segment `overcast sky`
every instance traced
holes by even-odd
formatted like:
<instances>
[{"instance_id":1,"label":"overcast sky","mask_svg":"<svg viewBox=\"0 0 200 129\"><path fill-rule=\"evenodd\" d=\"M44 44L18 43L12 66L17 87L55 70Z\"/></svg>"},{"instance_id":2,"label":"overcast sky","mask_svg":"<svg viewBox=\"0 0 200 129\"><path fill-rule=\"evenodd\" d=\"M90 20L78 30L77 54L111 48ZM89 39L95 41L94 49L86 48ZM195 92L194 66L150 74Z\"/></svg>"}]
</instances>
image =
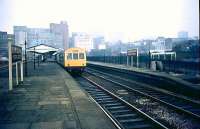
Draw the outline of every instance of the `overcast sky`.
<instances>
[{"instance_id":1,"label":"overcast sky","mask_svg":"<svg viewBox=\"0 0 200 129\"><path fill-rule=\"evenodd\" d=\"M96 32L105 34L107 39L115 39L117 38L125 41L130 40L135 40L139 39L159 36L172 37L176 37L178 31L184 30L189 32L189 36L199 36L199 0L0 0L0 31L8 31L9 33L13 33L13 25L25 25L29 27L41 27L45 28L49 27L49 23L55 22L59 23L62 19L63 20L67 21L69 25L69 32Z\"/></svg>"}]
</instances>

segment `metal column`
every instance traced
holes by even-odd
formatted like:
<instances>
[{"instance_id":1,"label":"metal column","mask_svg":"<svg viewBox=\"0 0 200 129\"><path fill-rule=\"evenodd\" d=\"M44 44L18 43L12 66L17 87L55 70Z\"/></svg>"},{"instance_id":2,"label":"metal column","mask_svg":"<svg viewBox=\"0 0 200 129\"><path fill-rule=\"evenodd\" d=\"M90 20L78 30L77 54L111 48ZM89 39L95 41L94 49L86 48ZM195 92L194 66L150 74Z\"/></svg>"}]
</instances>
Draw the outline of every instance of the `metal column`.
<instances>
[{"instance_id":1,"label":"metal column","mask_svg":"<svg viewBox=\"0 0 200 129\"><path fill-rule=\"evenodd\" d=\"M129 56L127 54L127 67L129 64Z\"/></svg>"},{"instance_id":2,"label":"metal column","mask_svg":"<svg viewBox=\"0 0 200 129\"><path fill-rule=\"evenodd\" d=\"M131 65L133 68L133 56L131 56Z\"/></svg>"},{"instance_id":3,"label":"metal column","mask_svg":"<svg viewBox=\"0 0 200 129\"><path fill-rule=\"evenodd\" d=\"M18 85L19 84L18 73L18 62L15 63L16 67L16 84Z\"/></svg>"},{"instance_id":4,"label":"metal column","mask_svg":"<svg viewBox=\"0 0 200 129\"><path fill-rule=\"evenodd\" d=\"M21 78L21 82L23 82L23 59L20 63L21 70L20 68L21 72L20 70Z\"/></svg>"},{"instance_id":5,"label":"metal column","mask_svg":"<svg viewBox=\"0 0 200 129\"><path fill-rule=\"evenodd\" d=\"M35 46L34 48L34 71L35 69Z\"/></svg>"},{"instance_id":6,"label":"metal column","mask_svg":"<svg viewBox=\"0 0 200 129\"><path fill-rule=\"evenodd\" d=\"M139 66L139 59L138 55L139 57L138 51L138 47L137 50L137 56L136 54L137 58L137 64L136 65L138 69Z\"/></svg>"},{"instance_id":7,"label":"metal column","mask_svg":"<svg viewBox=\"0 0 200 129\"><path fill-rule=\"evenodd\" d=\"M12 90L13 89L13 85L12 74L12 50L11 46L12 48L11 43L9 40L8 45L8 52L9 66L9 90Z\"/></svg>"}]
</instances>

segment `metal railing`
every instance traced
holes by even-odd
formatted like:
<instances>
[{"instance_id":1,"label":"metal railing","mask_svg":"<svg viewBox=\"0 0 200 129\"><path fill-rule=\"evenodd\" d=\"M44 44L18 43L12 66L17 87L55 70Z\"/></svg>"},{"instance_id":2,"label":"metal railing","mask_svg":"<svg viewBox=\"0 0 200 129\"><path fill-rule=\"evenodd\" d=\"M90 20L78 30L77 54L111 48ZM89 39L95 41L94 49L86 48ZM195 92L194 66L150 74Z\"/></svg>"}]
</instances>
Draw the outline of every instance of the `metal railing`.
<instances>
[{"instance_id":1,"label":"metal railing","mask_svg":"<svg viewBox=\"0 0 200 129\"><path fill-rule=\"evenodd\" d=\"M200 74L199 65L200 67L200 63L198 60L197 62L193 61L194 62L190 61L169 60L161 60L163 59L158 60L156 59L152 60L147 56L140 56L139 59L139 63L138 67L141 68L150 68L150 64L151 66L153 61L155 64L156 70L158 70L166 72L182 73L185 74ZM119 64L123 65L127 65L127 56L94 56L90 56L86 58L88 59L86 60L90 61L94 61L108 63ZM129 63L129 66L136 67L137 65L136 59L135 57L133 62L131 66ZM162 69L158 68L161 67L158 65L162 65ZM128 62L130 62L129 60Z\"/></svg>"}]
</instances>

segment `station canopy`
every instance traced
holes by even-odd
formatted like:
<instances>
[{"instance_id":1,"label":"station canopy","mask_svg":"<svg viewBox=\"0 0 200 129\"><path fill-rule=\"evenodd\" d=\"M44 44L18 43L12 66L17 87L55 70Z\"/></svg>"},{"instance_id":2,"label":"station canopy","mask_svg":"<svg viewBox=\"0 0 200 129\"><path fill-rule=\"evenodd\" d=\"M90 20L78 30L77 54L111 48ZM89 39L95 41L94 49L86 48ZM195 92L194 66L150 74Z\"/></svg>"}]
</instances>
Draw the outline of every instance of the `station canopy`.
<instances>
[{"instance_id":1,"label":"station canopy","mask_svg":"<svg viewBox=\"0 0 200 129\"><path fill-rule=\"evenodd\" d=\"M34 52L40 54L42 54L50 52L57 52L59 49L56 48L48 45L42 44L34 46L33 46L29 48L27 48L28 53L29 52L33 52L34 54Z\"/></svg>"}]
</instances>

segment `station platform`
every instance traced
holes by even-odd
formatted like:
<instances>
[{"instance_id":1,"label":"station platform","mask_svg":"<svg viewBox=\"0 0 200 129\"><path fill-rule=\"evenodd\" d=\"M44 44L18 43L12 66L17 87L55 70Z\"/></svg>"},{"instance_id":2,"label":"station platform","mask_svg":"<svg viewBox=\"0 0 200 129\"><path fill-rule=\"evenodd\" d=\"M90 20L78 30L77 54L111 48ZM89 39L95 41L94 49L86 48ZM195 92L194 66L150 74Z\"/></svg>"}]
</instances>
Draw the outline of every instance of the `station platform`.
<instances>
[{"instance_id":1,"label":"station platform","mask_svg":"<svg viewBox=\"0 0 200 129\"><path fill-rule=\"evenodd\" d=\"M0 94L0 129L115 129L115 126L113 124L91 98L86 95L84 91L83 92L79 85L65 70L55 63L44 63L35 69L36 70L28 71L30 76L25 77L25 81L21 84L17 86L11 91L6 93L4 92Z\"/></svg>"},{"instance_id":2,"label":"station platform","mask_svg":"<svg viewBox=\"0 0 200 129\"><path fill-rule=\"evenodd\" d=\"M147 76L151 78L158 78L158 80L161 79L166 81L170 81L174 83L172 88L178 90L182 93L182 91L184 95L184 92L190 92L194 95L191 96L194 96L198 98L200 98L200 85L191 83L175 76L169 74L165 72L155 71L153 71L149 69L133 67L124 65L115 64L109 63L97 62L91 61L87 61L88 67L89 65L94 66L98 66L103 67L112 68L120 70L123 70L135 73L139 75ZM171 86L168 86L168 90L169 88ZM163 82L161 81L161 83L165 83Z\"/></svg>"}]
</instances>

